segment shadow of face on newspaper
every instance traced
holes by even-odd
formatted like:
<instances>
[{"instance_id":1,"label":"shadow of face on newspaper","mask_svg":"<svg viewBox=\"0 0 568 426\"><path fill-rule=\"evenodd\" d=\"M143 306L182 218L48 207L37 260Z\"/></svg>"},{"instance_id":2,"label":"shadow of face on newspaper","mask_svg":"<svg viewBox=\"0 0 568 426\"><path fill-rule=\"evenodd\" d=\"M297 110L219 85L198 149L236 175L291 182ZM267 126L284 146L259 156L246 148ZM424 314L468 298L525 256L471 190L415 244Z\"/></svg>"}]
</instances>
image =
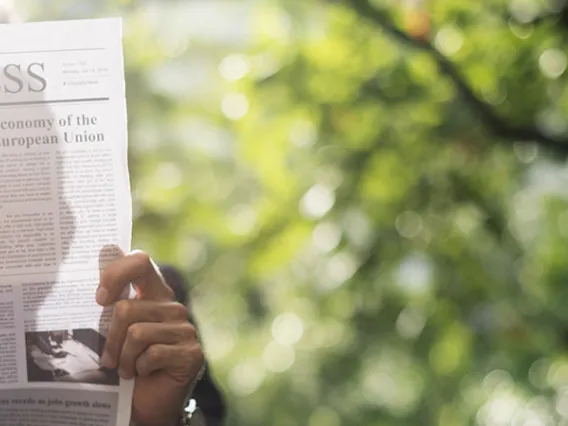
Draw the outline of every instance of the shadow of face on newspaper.
<instances>
[{"instance_id":1,"label":"shadow of face on newspaper","mask_svg":"<svg viewBox=\"0 0 568 426\"><path fill-rule=\"evenodd\" d=\"M3 354L0 363L8 362L11 357L20 370L0 378L0 384L18 382L18 376L24 376L28 382L67 382L118 385L117 373L98 366L105 340L97 330L98 323L88 324L88 311L95 312L95 290L98 283L98 271L92 271L102 245L97 246L105 218L100 209L104 203L101 186L110 172L92 166L97 157L79 144L71 143L78 128L72 104L50 104L44 96L45 81L39 75L42 67L30 70L27 55L21 55L21 64L6 63L0 54L0 71L9 66L11 79L3 79L0 73L0 278L0 345ZM25 339L27 373L21 372L22 364L17 362L17 348L20 344ZM16 91L25 91L24 96L17 96Z\"/></svg>"}]
</instances>

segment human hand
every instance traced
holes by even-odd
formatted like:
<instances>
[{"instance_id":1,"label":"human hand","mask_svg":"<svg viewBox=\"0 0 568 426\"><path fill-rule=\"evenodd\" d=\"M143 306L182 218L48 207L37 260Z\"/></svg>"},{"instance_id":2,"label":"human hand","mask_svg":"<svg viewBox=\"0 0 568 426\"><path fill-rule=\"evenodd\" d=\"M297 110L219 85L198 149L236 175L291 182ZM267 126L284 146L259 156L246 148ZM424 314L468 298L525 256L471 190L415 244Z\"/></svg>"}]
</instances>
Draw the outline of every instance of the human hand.
<instances>
[{"instance_id":1,"label":"human hand","mask_svg":"<svg viewBox=\"0 0 568 426\"><path fill-rule=\"evenodd\" d=\"M194 326L188 321L188 311L186 307L176 302L172 291L163 278L157 267L148 255L138 251L126 255L110 264L101 274L100 284L96 296L97 302L102 306L114 305L114 310L101 362L104 367L117 368L120 376L125 379L136 377L132 410L132 420L139 426L169 426L174 425L183 408L187 396L204 363L204 358ZM130 300L118 300L123 291L133 282L138 298Z\"/></svg>"}]
</instances>

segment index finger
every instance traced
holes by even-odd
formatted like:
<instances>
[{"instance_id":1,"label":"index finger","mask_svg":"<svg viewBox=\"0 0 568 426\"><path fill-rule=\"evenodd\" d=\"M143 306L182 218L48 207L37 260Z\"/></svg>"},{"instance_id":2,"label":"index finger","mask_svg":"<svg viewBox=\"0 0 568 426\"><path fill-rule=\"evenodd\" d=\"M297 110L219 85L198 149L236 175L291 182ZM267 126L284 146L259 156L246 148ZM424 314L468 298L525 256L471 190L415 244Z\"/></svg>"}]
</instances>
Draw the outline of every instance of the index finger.
<instances>
[{"instance_id":1,"label":"index finger","mask_svg":"<svg viewBox=\"0 0 568 426\"><path fill-rule=\"evenodd\" d=\"M100 278L100 283L96 295L97 303L103 306L107 306L117 301L119 297L131 282L134 286L139 298L148 300L161 301L169 301L173 300L173 292L163 278L158 268L149 256L145 253L141 251L134 251L114 261L102 271Z\"/></svg>"}]
</instances>

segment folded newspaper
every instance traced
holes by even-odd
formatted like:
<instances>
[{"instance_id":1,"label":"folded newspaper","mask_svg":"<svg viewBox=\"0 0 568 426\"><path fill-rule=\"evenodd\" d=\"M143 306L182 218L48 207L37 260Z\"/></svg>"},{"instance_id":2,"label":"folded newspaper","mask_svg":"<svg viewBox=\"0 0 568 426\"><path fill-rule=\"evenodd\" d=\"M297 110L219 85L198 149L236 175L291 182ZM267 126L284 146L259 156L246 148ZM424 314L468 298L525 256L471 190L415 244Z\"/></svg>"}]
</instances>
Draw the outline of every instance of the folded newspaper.
<instances>
[{"instance_id":1,"label":"folded newspaper","mask_svg":"<svg viewBox=\"0 0 568 426\"><path fill-rule=\"evenodd\" d=\"M111 313L95 304L95 295L101 269L123 251L130 250L132 214L127 159L126 107L120 19L0 25L0 425L39 426L111 426L129 424L133 387L133 382L121 380L115 371L102 368L99 362Z\"/></svg>"}]
</instances>

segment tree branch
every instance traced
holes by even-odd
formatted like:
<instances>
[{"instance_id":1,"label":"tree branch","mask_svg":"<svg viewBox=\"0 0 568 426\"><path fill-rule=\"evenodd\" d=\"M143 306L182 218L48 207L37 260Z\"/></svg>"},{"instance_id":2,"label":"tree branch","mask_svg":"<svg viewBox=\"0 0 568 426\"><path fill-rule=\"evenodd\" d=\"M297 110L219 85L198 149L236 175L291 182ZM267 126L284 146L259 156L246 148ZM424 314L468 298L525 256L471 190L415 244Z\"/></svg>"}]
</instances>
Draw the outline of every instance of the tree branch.
<instances>
[{"instance_id":1,"label":"tree branch","mask_svg":"<svg viewBox=\"0 0 568 426\"><path fill-rule=\"evenodd\" d=\"M486 127L495 135L510 143L520 141L533 142L564 157L568 157L568 137L556 138L545 134L534 126L514 126L508 123L488 104L478 97L454 64L428 41L413 38L395 25L387 14L371 6L367 0L345 0L362 18L369 19L380 27L388 34L394 38L412 47L429 53L436 61L442 73L452 80L460 95L478 116Z\"/></svg>"}]
</instances>

